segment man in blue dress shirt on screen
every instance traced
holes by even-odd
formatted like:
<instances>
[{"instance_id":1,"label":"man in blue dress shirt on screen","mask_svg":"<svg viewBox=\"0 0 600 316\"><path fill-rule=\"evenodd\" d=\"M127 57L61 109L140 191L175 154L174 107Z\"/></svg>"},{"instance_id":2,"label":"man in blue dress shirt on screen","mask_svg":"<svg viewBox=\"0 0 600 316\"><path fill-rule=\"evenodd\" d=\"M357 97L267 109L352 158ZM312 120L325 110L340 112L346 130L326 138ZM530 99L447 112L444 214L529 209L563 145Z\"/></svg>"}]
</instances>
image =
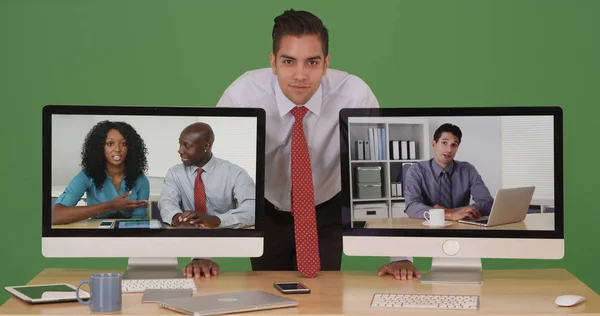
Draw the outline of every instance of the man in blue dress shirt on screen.
<instances>
[{"instance_id":1,"label":"man in blue dress shirt on screen","mask_svg":"<svg viewBox=\"0 0 600 316\"><path fill-rule=\"evenodd\" d=\"M445 209L445 220L457 221L463 219L476 219L483 215L489 215L493 203L493 199L481 176L473 165L467 162L454 160L457 151L462 139L462 132L458 126L447 123L442 125L435 131L432 146L434 150L434 158L414 164L408 169L403 186L406 205L406 214L413 218L423 218L424 212L432 208ZM469 203L472 196L474 203Z\"/></svg>"},{"instance_id":2,"label":"man in blue dress shirt on screen","mask_svg":"<svg viewBox=\"0 0 600 316\"><path fill-rule=\"evenodd\" d=\"M265 200L265 243L263 257L251 259L253 270L297 270L309 277L315 277L315 270L340 270L342 255L342 220L340 194L341 188L339 125L339 111L343 108L379 108L378 102L368 85L358 77L343 71L329 69L328 32L320 19L309 12L289 10L276 18L272 33L273 45L270 55L270 68L247 71L235 80L225 91L218 103L218 107L253 107L264 108L266 112ZM378 275L393 274L398 280L420 276L408 258L400 258L381 268ZM183 272L188 277L210 276L217 264L207 259L196 259ZM306 158L294 160L294 148L303 148L308 150L310 161L301 168L294 169L295 161L306 163ZM303 179L311 177L310 189L303 189L306 182L296 183L292 191L295 174L299 178L298 173L302 173ZM294 220L300 220L300 216L310 215L310 230L306 230L304 224L296 225ZM306 242L312 243L309 256L296 246ZM312 262L308 272L302 272L302 266L307 266L301 258L316 259L317 263ZM294 193L301 197L296 204L291 202ZM296 228L304 230L300 235Z\"/></svg>"}]
</instances>

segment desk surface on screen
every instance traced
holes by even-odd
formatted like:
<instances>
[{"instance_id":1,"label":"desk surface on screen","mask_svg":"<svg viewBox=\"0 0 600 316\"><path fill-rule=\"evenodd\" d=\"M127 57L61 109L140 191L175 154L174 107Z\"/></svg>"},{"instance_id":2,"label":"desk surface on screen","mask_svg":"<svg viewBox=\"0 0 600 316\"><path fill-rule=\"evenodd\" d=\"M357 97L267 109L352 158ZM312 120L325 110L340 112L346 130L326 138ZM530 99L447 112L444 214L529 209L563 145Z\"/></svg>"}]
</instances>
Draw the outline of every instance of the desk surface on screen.
<instances>
[{"instance_id":1,"label":"desk surface on screen","mask_svg":"<svg viewBox=\"0 0 600 316\"><path fill-rule=\"evenodd\" d=\"M58 225L52 225L52 229L98 229L101 222L106 221L118 221L115 219L88 219L68 224ZM177 229L176 227L169 225L165 224L165 228L170 229ZM243 229L255 229L255 226L248 226ZM130 221L136 221L134 220L127 220ZM186 227L181 229L187 229Z\"/></svg>"},{"instance_id":2,"label":"desk surface on screen","mask_svg":"<svg viewBox=\"0 0 600 316\"><path fill-rule=\"evenodd\" d=\"M555 227L554 222L554 213L540 213L538 214L528 214L523 222L513 223L488 227L454 222L450 225L445 227L429 227L422 224L425 219L413 218L390 218L370 219L366 220L365 228L380 228L415 229L450 229L483 230L548 230L552 231Z\"/></svg>"}]
</instances>

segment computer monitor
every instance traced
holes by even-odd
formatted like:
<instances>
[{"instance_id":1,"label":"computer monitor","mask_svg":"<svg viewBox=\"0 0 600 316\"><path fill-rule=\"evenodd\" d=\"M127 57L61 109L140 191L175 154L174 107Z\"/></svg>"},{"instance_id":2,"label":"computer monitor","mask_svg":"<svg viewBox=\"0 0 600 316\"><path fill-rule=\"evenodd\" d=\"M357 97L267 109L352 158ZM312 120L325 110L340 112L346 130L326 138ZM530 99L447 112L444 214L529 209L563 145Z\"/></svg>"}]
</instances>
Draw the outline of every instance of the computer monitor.
<instances>
[{"instance_id":1,"label":"computer monitor","mask_svg":"<svg viewBox=\"0 0 600 316\"><path fill-rule=\"evenodd\" d=\"M265 113L263 109L249 108L48 105L43 108L43 175L42 252L45 257L129 257L128 268L123 278L166 278L183 277L177 266L177 257L260 257L263 251L265 123ZM192 148L196 144L187 142L181 134L186 127L198 122L208 124L213 132L212 146L206 145L210 141L208 135L198 152L212 153L205 172L214 179L212 183L203 183L207 215L226 214L220 217L221 223L215 228L195 226L185 229L170 225L173 213L165 213L167 209L161 195L170 198L171 209L190 210L190 205L202 205L196 198L194 168L184 167L185 158L191 159L183 148ZM147 202L130 206L126 209L112 209L116 203L97 206L129 191L130 195L123 198ZM200 125L201 130L193 129L199 139L207 132L206 125ZM121 181L110 177L111 170L121 170ZM93 214L81 216L78 212L95 206ZM72 213L53 213L58 205Z\"/></svg>"},{"instance_id":2,"label":"computer monitor","mask_svg":"<svg viewBox=\"0 0 600 316\"><path fill-rule=\"evenodd\" d=\"M430 272L421 276L421 282L482 283L481 258L514 258L559 259L564 256L563 172L563 130L562 111L560 107L472 107L468 108L411 108L343 109L340 113L341 169L344 222L343 239L344 254L352 256L412 256L433 258ZM452 217L487 215L491 212L495 219L486 226L463 223ZM429 209L445 209L441 213L445 218L432 226L424 216L433 217ZM434 135L444 123L451 123L440 129L452 131ZM462 136L459 140L455 134L460 134L451 125L458 126ZM442 179L442 169L453 173Z\"/></svg>"}]
</instances>

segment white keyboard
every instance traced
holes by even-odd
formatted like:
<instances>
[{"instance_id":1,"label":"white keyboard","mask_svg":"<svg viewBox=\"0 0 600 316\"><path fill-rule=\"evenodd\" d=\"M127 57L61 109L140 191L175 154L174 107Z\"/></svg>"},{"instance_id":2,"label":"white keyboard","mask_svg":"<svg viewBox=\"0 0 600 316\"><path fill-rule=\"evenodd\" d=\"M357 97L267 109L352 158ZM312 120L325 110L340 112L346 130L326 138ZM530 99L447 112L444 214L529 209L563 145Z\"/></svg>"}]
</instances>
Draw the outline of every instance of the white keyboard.
<instances>
[{"instance_id":1,"label":"white keyboard","mask_svg":"<svg viewBox=\"0 0 600 316\"><path fill-rule=\"evenodd\" d=\"M473 295L453 295L413 294L400 294L378 293L374 295L371 303L371 307L384 308L403 308L426 309L448 309L477 310L479 306L479 296Z\"/></svg>"},{"instance_id":2,"label":"white keyboard","mask_svg":"<svg viewBox=\"0 0 600 316\"><path fill-rule=\"evenodd\" d=\"M190 278L180 278L176 279L122 279L122 293L136 293L143 292L147 289L191 289L196 292L197 290L194 279Z\"/></svg>"}]
</instances>

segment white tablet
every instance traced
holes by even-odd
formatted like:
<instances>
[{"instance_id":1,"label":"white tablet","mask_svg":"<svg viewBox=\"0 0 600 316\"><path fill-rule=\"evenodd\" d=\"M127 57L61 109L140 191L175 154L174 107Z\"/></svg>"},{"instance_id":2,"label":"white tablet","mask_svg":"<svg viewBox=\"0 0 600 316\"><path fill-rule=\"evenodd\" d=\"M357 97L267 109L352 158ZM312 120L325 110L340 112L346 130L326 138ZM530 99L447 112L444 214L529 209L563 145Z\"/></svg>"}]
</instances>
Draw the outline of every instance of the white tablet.
<instances>
[{"instance_id":1,"label":"white tablet","mask_svg":"<svg viewBox=\"0 0 600 316\"><path fill-rule=\"evenodd\" d=\"M5 290L17 297L25 301L33 304L38 303L63 302L76 301L76 287L67 283L62 283L60 284L48 284L36 285L14 286L9 286L5 287ZM80 299L90 299L90 293L80 289L79 292Z\"/></svg>"}]
</instances>

